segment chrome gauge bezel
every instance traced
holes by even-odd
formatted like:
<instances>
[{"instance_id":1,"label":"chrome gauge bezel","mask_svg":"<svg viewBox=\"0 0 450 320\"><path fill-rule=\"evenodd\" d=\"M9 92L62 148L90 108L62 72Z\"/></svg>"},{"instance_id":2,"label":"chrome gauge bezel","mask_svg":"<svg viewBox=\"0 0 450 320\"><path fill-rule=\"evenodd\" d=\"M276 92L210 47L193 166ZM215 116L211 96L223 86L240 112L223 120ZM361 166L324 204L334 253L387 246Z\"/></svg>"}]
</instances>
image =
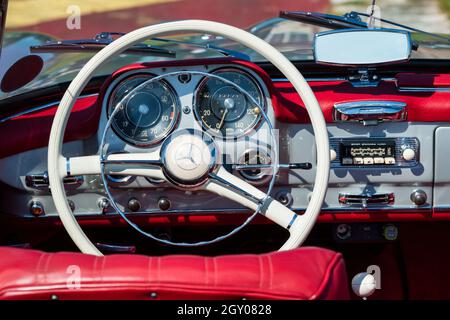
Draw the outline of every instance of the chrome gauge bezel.
<instances>
[{"instance_id":1,"label":"chrome gauge bezel","mask_svg":"<svg viewBox=\"0 0 450 320\"><path fill-rule=\"evenodd\" d=\"M180 98L177 92L169 82L163 79L160 79L156 82L160 82L165 88L173 97L175 101L174 115L174 119L172 120L170 125L160 137L152 140L148 142L140 142L130 138L123 133L121 129L117 127L116 121L111 121L111 127L114 133L122 140L128 144L140 148L146 148L154 146L160 144L167 136L171 134L178 125L180 120L181 108ZM106 107L106 113L107 119L108 121L112 112L112 101L120 87L127 82L137 78L146 78L150 79L157 76L157 75L150 73L143 72L139 72L125 77L115 84L114 88L112 89L111 93L108 97Z\"/></svg>"},{"instance_id":2,"label":"chrome gauge bezel","mask_svg":"<svg viewBox=\"0 0 450 320\"><path fill-rule=\"evenodd\" d=\"M263 117L261 113L258 115L258 119L248 128L243 132L238 134L234 134L229 136L218 133L214 130L207 126L206 126L199 113L199 98L198 96L200 91L207 81L211 79L206 76L200 80L195 89L193 97L193 107L195 118L196 120L207 133L210 134L216 138L221 138L224 140L235 140L248 135L251 131L257 129L261 125ZM258 80L249 72L240 68L234 67L224 67L213 70L212 74L220 76L220 73L227 72L231 72L238 73L247 78L257 87L258 93L261 98L261 106L264 112L267 112L267 98L262 86Z\"/></svg>"}]
</instances>

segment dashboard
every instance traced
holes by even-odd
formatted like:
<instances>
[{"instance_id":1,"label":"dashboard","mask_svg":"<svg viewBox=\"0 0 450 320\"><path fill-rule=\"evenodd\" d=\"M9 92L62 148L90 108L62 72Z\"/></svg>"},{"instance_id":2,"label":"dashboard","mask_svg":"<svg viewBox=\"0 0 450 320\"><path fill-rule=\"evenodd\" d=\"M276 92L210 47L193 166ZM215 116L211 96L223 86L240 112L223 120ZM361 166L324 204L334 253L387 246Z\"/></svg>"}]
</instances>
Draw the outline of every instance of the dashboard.
<instances>
[{"instance_id":1,"label":"dashboard","mask_svg":"<svg viewBox=\"0 0 450 320\"><path fill-rule=\"evenodd\" d=\"M279 201L300 213L306 209L314 184L316 155L313 131L301 100L286 79L275 78L253 63L234 59L211 59L137 64L120 69L110 76L97 93L82 96L74 107L67 131L64 153L67 157L99 154L103 133L110 124L106 137L108 152L140 152L156 150L173 131L192 128L209 133L221 149L227 149L226 169L266 191L271 170L245 168L252 163L267 165L273 162L270 136L262 134L268 129L262 110L278 132L280 168L272 194ZM331 170L329 187L323 207L322 221L413 219L450 219L450 174L447 167L450 133L449 90L434 90L400 82L401 75L395 79L381 79L377 86L357 86L344 79L313 79L309 81L323 109L330 140ZM0 131L13 130L18 135L12 138L16 149L6 146L12 141L5 141L2 148L15 151L0 158L1 182L4 186L0 199L1 213L20 218L41 219L56 217L46 175L48 128L41 128L51 122L56 103L0 122ZM230 215L249 212L244 207L206 191L180 191L164 181L128 176L107 176L118 203L125 211L135 215ZM106 218L116 216L105 195L100 176L78 176L66 178L65 186L74 213L80 217ZM26 134L16 128L30 128L38 123L40 128ZM249 95L243 94L236 86L243 88Z\"/></svg>"}]
</instances>

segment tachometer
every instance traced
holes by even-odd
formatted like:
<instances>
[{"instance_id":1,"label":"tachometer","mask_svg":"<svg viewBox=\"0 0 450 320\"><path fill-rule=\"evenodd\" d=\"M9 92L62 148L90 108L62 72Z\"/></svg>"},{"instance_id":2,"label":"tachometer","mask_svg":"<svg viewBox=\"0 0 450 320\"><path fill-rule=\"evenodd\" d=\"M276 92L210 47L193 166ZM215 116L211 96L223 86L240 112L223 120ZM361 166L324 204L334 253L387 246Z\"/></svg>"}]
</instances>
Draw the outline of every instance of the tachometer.
<instances>
[{"instance_id":1,"label":"tachometer","mask_svg":"<svg viewBox=\"0 0 450 320\"><path fill-rule=\"evenodd\" d=\"M198 87L195 99L195 113L197 118L201 123L204 129L216 136L220 136L226 139L236 138L246 134L257 125L261 118L261 113L259 107L254 103L240 90L235 86L220 79L209 77L205 77L201 82ZM264 99L262 91L254 79L248 74L238 69L222 69L215 72L214 74L234 83L251 95L260 106L264 107Z\"/></svg>"},{"instance_id":2,"label":"tachometer","mask_svg":"<svg viewBox=\"0 0 450 320\"><path fill-rule=\"evenodd\" d=\"M111 115L119 103L119 109L115 114L112 122L112 126L116 133L124 140L131 144L143 147L155 144L161 141L170 133L177 123L180 108L178 98L169 84L162 80L158 80L154 82L150 82L137 90L133 91L137 86L150 79L152 75L144 74L140 74L128 78L121 82L112 93L109 103L109 115Z\"/></svg>"}]
</instances>

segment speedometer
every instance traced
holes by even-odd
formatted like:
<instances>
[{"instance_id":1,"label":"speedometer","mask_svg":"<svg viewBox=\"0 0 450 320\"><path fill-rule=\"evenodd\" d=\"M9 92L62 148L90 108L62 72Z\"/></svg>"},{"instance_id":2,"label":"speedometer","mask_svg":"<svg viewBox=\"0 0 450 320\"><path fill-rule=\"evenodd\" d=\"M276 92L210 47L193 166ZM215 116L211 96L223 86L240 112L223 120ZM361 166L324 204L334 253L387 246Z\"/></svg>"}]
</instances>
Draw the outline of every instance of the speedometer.
<instances>
[{"instance_id":1,"label":"speedometer","mask_svg":"<svg viewBox=\"0 0 450 320\"><path fill-rule=\"evenodd\" d=\"M237 138L246 134L258 124L261 118L261 112L258 106L264 107L264 103L262 91L254 79L248 74L238 69L222 69L213 73L237 85L237 87L230 83L214 77L205 77L200 83L195 98L195 113L197 118L201 123L204 129L213 135L222 137L226 139ZM256 104L246 95L239 88L247 92L257 103Z\"/></svg>"},{"instance_id":2,"label":"speedometer","mask_svg":"<svg viewBox=\"0 0 450 320\"><path fill-rule=\"evenodd\" d=\"M157 143L164 139L173 129L177 122L180 108L177 96L168 83L162 80L150 82L135 90L134 89L152 77L152 75L146 74L140 74L128 78L121 82L112 93L109 103L109 115L115 114L112 123L113 130L124 140L131 144L142 147L149 146ZM118 110L114 112L116 106Z\"/></svg>"}]
</instances>

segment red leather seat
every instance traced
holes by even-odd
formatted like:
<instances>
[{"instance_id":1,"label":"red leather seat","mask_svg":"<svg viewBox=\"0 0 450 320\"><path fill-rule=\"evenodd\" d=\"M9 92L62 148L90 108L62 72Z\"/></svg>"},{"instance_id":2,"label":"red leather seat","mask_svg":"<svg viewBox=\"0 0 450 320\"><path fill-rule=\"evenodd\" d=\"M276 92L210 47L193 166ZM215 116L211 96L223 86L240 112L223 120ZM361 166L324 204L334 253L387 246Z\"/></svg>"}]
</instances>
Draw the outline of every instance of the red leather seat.
<instances>
[{"instance_id":1,"label":"red leather seat","mask_svg":"<svg viewBox=\"0 0 450 320\"><path fill-rule=\"evenodd\" d=\"M205 257L185 255L178 255L159 257L150 257L138 255L113 255L98 257L77 253L48 253L32 250L0 247L0 299L174 299L350 299L344 261L341 254L324 249L308 247L290 251L256 255L234 255L214 257Z\"/></svg>"}]
</instances>

